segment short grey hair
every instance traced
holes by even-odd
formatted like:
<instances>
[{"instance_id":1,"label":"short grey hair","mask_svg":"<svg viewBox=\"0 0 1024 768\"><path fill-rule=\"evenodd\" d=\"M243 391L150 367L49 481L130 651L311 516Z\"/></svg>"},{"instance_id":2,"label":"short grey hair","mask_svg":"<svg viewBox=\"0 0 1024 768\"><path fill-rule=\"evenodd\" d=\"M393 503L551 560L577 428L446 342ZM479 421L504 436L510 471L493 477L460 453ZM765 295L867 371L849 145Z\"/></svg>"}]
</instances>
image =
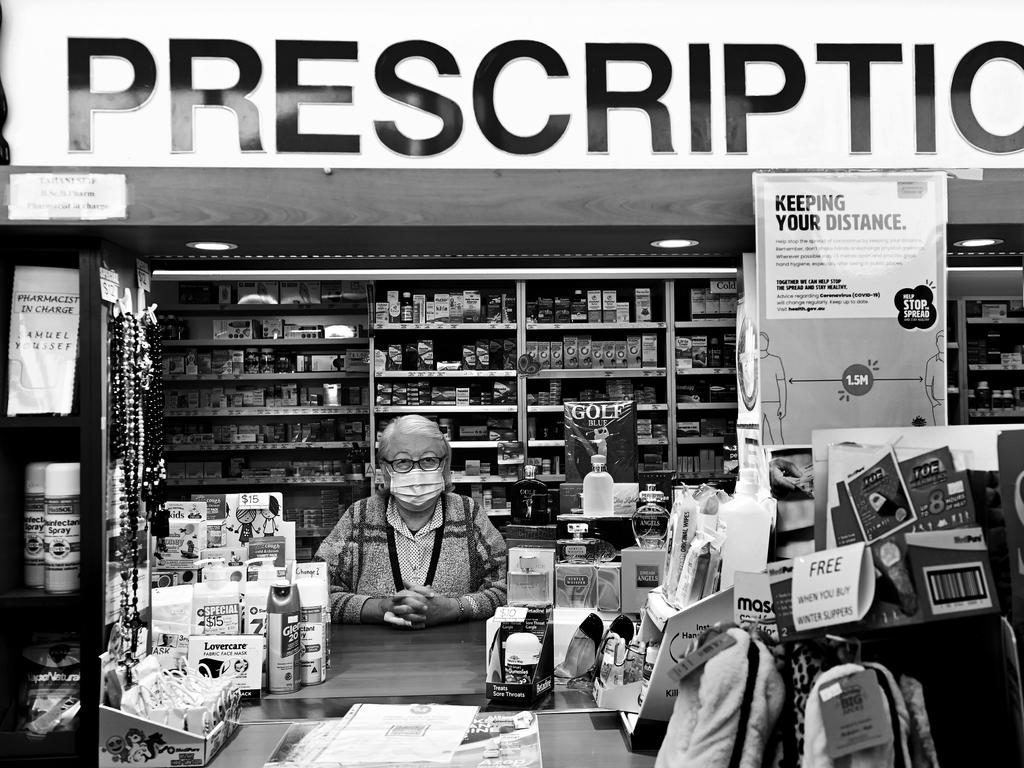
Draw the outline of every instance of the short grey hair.
<instances>
[{"instance_id":1,"label":"short grey hair","mask_svg":"<svg viewBox=\"0 0 1024 768\"><path fill-rule=\"evenodd\" d=\"M416 434L437 439L445 446L445 454L443 458L442 467L445 480L445 491L450 492L453 488L450 477L451 448L444 434L436 422L421 415L406 415L392 419L384 428L381 433L377 450L377 458L379 462L385 456L391 457L402 447L395 442L400 442L402 436Z\"/></svg>"}]
</instances>

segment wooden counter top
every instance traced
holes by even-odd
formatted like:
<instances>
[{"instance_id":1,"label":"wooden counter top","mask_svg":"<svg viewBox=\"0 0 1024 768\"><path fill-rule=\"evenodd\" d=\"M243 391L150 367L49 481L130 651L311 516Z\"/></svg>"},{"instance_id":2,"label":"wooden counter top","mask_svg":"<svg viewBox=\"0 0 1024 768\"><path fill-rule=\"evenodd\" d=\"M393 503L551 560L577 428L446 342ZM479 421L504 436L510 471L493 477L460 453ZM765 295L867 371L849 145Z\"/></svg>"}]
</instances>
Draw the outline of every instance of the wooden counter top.
<instances>
[{"instance_id":1,"label":"wooden counter top","mask_svg":"<svg viewBox=\"0 0 1024 768\"><path fill-rule=\"evenodd\" d=\"M489 707L484 695L485 645L485 622L480 621L412 631L379 625L331 625L332 666L324 683L303 688L294 694L265 695L260 703L244 707L241 720L246 723L286 720L340 717L356 702L397 703L420 701ZM570 690L557 685L555 691L544 698L536 708L540 711L587 711L597 709L589 691Z\"/></svg>"},{"instance_id":2,"label":"wooden counter top","mask_svg":"<svg viewBox=\"0 0 1024 768\"><path fill-rule=\"evenodd\" d=\"M567 768L581 766L592 768L651 768L655 763L655 753L632 753L627 750L618 727L617 713L598 711L590 714L574 713L553 713L541 715L539 721L542 757L545 768ZM271 754L278 742L288 729L289 722L244 724L231 741L212 762L209 768L260 768Z\"/></svg>"}]
</instances>

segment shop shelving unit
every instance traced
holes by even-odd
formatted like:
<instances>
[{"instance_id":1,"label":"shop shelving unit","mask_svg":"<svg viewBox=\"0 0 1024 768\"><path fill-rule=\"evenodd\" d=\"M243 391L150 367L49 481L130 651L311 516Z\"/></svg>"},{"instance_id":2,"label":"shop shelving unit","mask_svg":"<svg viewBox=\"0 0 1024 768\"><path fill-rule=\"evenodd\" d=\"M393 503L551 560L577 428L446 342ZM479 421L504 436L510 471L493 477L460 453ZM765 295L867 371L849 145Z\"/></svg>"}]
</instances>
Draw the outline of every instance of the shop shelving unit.
<instances>
[{"instance_id":1,"label":"shop shelving unit","mask_svg":"<svg viewBox=\"0 0 1024 768\"><path fill-rule=\"evenodd\" d=\"M1024 341L1024 312L1020 296L966 296L949 302L946 346L948 371L947 404L949 422L955 424L1004 422L1019 423L1024 420L1024 363L989 360L985 353L990 352L995 356L1005 353L1019 353ZM974 398L978 383L986 381L992 391L998 390L1012 392L1012 403L1007 407L983 407ZM1001 306L1007 316L984 316L984 305Z\"/></svg>"},{"instance_id":2,"label":"shop shelving unit","mask_svg":"<svg viewBox=\"0 0 1024 768\"><path fill-rule=\"evenodd\" d=\"M99 268L101 264L117 271L123 287L134 288L136 262L121 252L98 241L62 243L49 247L37 239L33 243L5 242L0 249L0 336L7 339L10 329L10 301L14 264L76 268L80 271L79 360L76 373L76 406L73 414L65 416L32 415L0 417L0 483L6 491L0 541L0 606L6 613L0 632L0 766L76 766L94 764L98 738L97 703L100 693L98 656L106 647L109 614L105 593L106 553L111 551L105 498L106 424L106 305L100 301ZM81 462L81 588L76 594L54 595L24 587L22 519L25 464L34 461ZM38 741L16 732L18 691L25 673L21 652L34 632L75 632L81 645L81 709L77 732L53 733ZM7 381L7 355L0 364L2 380ZM6 396L0 411L6 412Z\"/></svg>"},{"instance_id":3,"label":"shop shelving unit","mask_svg":"<svg viewBox=\"0 0 1024 768\"><path fill-rule=\"evenodd\" d=\"M673 349L670 353L671 405L674 412L673 427L675 452L673 466L679 479L689 484L708 482L723 484L734 478L722 470L726 444L734 440L734 430L730 431L727 423L706 434L680 434L679 429L682 423L697 423L699 432L704 429L703 420L710 418L735 422L738 406L735 393L734 347L724 344L726 334L736 334L735 314L722 309L719 316L703 316L695 314L691 301L691 289L708 289L712 282L711 277L696 276L675 281L670 295L672 323L670 331ZM681 368L676 358L676 350L681 337L704 336L717 339L723 355L719 365L711 365L712 360L706 360L703 366ZM701 390L696 401L682 395L681 388L695 386ZM719 388L726 394L713 397L715 388ZM696 471L685 471L687 466L697 466Z\"/></svg>"},{"instance_id":4,"label":"shop shelving unit","mask_svg":"<svg viewBox=\"0 0 1024 768\"><path fill-rule=\"evenodd\" d=\"M312 353L370 345L370 372L318 371L289 374L211 374L167 377L167 387L218 386L277 381L367 383L370 404L289 408L268 407L176 408L167 410L168 424L190 419L226 420L251 423L251 419L364 416L369 420L364 440L218 445L179 443L168 446L169 460L215 458L231 454L279 462L281 456L322 456L348 449L364 449L375 464L376 436L389 418L404 414L421 414L446 420L452 431L455 480L461 491L483 498L483 490L508 489L518 470L498 472L496 440L459 440L458 427L500 419L513 428L502 432L523 441L527 460L551 459L553 470L539 475L554 491L563 479L562 403L537 403L534 396L552 381L563 382L563 401L576 399L581 389L603 390L611 382L633 381L636 387L654 386L656 402L637 403L638 416L665 426L665 436L638 438L641 453L661 456L659 467L676 470L679 457L702 449L719 454L729 438L714 434L695 436L675 434L678 422L710 417L735 418L735 401L685 403L676 398L676 386L695 377L727 386L734 382L735 370L727 361L718 367L676 371L674 353L677 335L729 333L735 328L735 318L723 317L689 319L689 287L707 284L711 276L696 275L685 280L652 280L628 276L613 281L596 279L582 286L559 280L488 281L470 286L464 282L380 280L371 286L367 301L341 306L219 305L161 304L166 313L186 318L298 315L306 320L336 309L363 319L369 336L343 339L171 340L166 343L168 352L239 347L306 348ZM598 340L625 339L627 335L654 334L660 354L656 366L639 368L543 369L526 375L510 368L454 371L378 370L372 359L393 344L408 344L427 338L434 340L435 361L460 359L461 346L482 339L514 339L517 360L531 340L554 340L581 333ZM510 322L378 322L372 307L392 290L431 294L470 289L514 297L516 311ZM632 303L636 286L651 288L653 320L623 323L541 323L527 318L527 302L538 296L571 295L574 288L615 288ZM426 381L431 386L488 387L495 381L507 381L517 394L515 403L456 405L450 403L409 405L378 402L378 385L405 386ZM345 483L345 478L318 476L287 478L174 478L176 492L198 485L225 489L247 485L271 489L276 485L292 495L300 483L315 489ZM729 474L711 468L684 476L688 482L729 480ZM464 474L464 461L471 459L490 465L490 473ZM531 427L544 431L530 435Z\"/></svg>"},{"instance_id":5,"label":"shop shelving unit","mask_svg":"<svg viewBox=\"0 0 1024 768\"><path fill-rule=\"evenodd\" d=\"M369 370L309 370L296 372L172 374L164 376L165 389L189 389L197 387L251 386L295 383L301 387L338 382L345 389L357 386L361 391L359 402L339 405L257 406L174 408L166 409L168 436L177 426L197 424L205 429L213 425L266 423L271 420L289 423L335 419L337 433L334 440L305 440L290 442L224 443L173 441L165 447L168 463L220 462L222 476L173 476L167 481L173 497L186 498L197 492L231 493L248 488L283 492L285 509L321 508L327 503L322 494L338 492L339 511L367 493L369 487L363 471L371 451ZM160 316L172 316L188 324L189 338L164 340L165 354L180 354L189 349L201 351L255 348L309 355L342 354L350 350L369 349L367 304L365 299L316 304L195 304L178 302L177 283L157 283L157 298ZM337 338L214 339L210 321L220 316L258 320L300 318L303 325L345 324L353 327L353 336ZM227 477L227 458L240 457L253 469L280 466L281 461L342 461L356 471L338 474ZM320 529L297 528L299 558L311 555L322 536ZM361 434L352 439L343 439L343 422L362 422Z\"/></svg>"},{"instance_id":6,"label":"shop shelving unit","mask_svg":"<svg viewBox=\"0 0 1024 768\"><path fill-rule=\"evenodd\" d=\"M643 455L655 459L658 469L673 466L675 447L670 440L673 418L669 402L668 367L671 361L671 313L667 302L672 282L630 276L627 269L622 279L528 280L524 282L523 312L519 315L525 330L522 341L525 352L534 343L564 343L566 337L588 335L594 346L609 341L626 342L627 337L655 336L659 355L654 364L625 367L558 367L557 360L524 378L524 395L528 403L522 416L527 434L526 452L528 460L547 462L548 471L539 468L537 477L553 488L565 481L563 412L565 403L590 397L587 392L605 393L597 399L606 399L613 388L626 385L638 394L644 387L653 388L653 396L639 398L636 406L637 418L651 421L657 436L638 436L638 462L643 470ZM629 321L607 322L539 322L531 312L536 301L563 297L571 301L585 299L590 291L616 290L616 301L629 303ZM649 319L637 320L636 288L648 288L651 302ZM549 382L562 382L560 402L546 402L557 389L552 389Z\"/></svg>"},{"instance_id":7,"label":"shop shelving unit","mask_svg":"<svg viewBox=\"0 0 1024 768\"><path fill-rule=\"evenodd\" d=\"M405 345L428 339L433 343L434 362L462 360L463 345L472 345L483 339L517 340L522 326L516 313L510 322L482 320L478 322L382 322L373 317L370 385L374 403L371 416L371 432L377 436L391 418L406 414L417 414L438 418L449 431L449 443L452 454L453 481L458 492L475 497L487 511L501 522L508 516L508 506L495 509L489 501L495 496L501 497L517 476L509 470L499 473L497 440L460 439L460 428L472 425L502 424L508 427L499 430L502 437L517 440L521 434L518 413L522 399L516 383L517 371L508 367L472 370L382 370L373 360L387 355L389 345ZM401 388L425 381L431 387L485 388L505 380L516 397L516 402L457 405L449 402L412 405L388 402L381 384ZM519 305L516 282L508 281L478 281L471 284L454 281L428 281L387 280L374 283L371 307L377 302L386 302L389 291L408 292L413 295L421 294L431 299L436 294L478 290L482 301L481 311L486 318L486 296L504 296ZM467 460L489 465L489 471L473 474L465 472ZM376 464L376 443L373 458ZM515 356L520 352L517 342Z\"/></svg>"}]
</instances>

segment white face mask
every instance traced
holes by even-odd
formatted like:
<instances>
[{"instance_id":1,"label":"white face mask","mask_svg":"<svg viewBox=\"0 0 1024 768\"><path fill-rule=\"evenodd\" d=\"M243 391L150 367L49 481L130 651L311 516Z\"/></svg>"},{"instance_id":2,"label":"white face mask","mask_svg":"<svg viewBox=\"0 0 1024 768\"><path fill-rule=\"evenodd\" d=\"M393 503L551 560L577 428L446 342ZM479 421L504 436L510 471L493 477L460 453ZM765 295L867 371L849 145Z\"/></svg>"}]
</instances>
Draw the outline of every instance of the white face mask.
<instances>
[{"instance_id":1,"label":"white face mask","mask_svg":"<svg viewBox=\"0 0 1024 768\"><path fill-rule=\"evenodd\" d=\"M390 473L390 491L405 509L416 512L422 512L432 508L445 486L442 468L430 471L415 468L406 473Z\"/></svg>"}]
</instances>

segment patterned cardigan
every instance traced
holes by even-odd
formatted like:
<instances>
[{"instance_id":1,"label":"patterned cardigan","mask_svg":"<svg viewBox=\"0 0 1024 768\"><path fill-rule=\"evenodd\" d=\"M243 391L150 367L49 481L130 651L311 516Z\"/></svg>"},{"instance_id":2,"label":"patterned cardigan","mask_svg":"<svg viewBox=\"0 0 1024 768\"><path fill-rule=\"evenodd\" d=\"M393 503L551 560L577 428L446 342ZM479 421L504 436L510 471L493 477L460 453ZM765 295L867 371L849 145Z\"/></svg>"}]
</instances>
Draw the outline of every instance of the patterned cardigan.
<instances>
[{"instance_id":1,"label":"patterned cardigan","mask_svg":"<svg viewBox=\"0 0 1024 768\"><path fill-rule=\"evenodd\" d=\"M462 598L466 620L487 619L506 602L506 544L480 506L467 497L448 492L445 499L446 514L441 552L433 587L441 595ZM328 564L330 584L332 620L337 623L360 623L362 607L368 598L394 595L395 589L387 543L386 501L381 494L353 503L342 515L338 523L317 549L316 558Z\"/></svg>"}]
</instances>

